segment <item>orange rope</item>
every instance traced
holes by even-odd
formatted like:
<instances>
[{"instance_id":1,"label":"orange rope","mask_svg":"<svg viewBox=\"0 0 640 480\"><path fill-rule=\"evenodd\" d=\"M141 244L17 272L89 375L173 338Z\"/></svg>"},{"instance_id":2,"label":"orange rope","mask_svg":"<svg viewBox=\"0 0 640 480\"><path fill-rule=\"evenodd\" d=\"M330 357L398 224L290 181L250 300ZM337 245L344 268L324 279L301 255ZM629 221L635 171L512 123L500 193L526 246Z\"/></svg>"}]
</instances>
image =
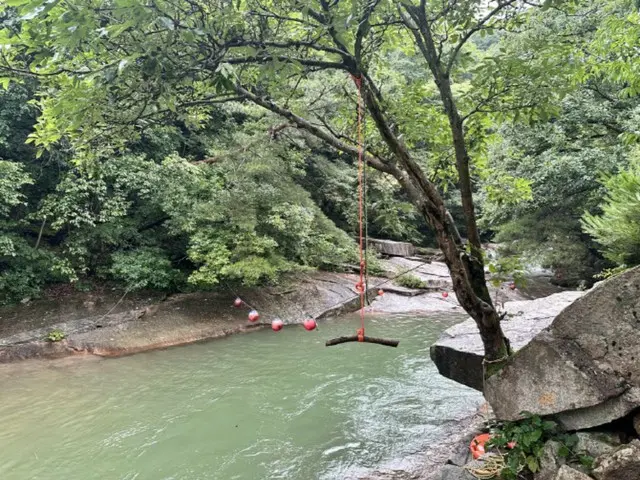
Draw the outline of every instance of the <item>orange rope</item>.
<instances>
[{"instance_id":1,"label":"orange rope","mask_svg":"<svg viewBox=\"0 0 640 480\"><path fill-rule=\"evenodd\" d=\"M356 288L360 293L360 310L361 328L357 331L359 343L364 340L364 332L365 326L364 322L365 312L365 289L364 280L366 265L364 258L363 214L363 196L364 188L363 183L364 161L362 121L363 117L363 107L361 87L362 87L362 78L359 76L352 76L357 88L358 110L358 203L359 211L358 215L359 219L359 243L360 265L360 278Z\"/></svg>"}]
</instances>

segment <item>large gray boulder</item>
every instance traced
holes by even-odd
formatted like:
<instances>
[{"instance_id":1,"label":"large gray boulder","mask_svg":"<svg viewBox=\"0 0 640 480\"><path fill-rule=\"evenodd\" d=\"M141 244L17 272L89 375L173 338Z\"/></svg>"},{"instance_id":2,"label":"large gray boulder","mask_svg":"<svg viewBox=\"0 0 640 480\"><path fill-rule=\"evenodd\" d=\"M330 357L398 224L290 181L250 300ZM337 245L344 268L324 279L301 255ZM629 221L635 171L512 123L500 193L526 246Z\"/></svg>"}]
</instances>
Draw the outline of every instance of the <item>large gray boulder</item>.
<instances>
[{"instance_id":1,"label":"large gray boulder","mask_svg":"<svg viewBox=\"0 0 640 480\"><path fill-rule=\"evenodd\" d=\"M482 342L475 322L471 318L446 330L430 350L431 357L438 369L441 375L480 391L483 391L483 372L482 363L484 352ZM528 344L537 334L550 325L553 320L563 309L582 296L584 292L566 291L538 299L506 302L503 307L508 314L502 323L503 331L511 343L512 349L517 350Z\"/></svg>"},{"instance_id":2,"label":"large gray boulder","mask_svg":"<svg viewBox=\"0 0 640 480\"><path fill-rule=\"evenodd\" d=\"M503 370L485 381L485 395L499 420L514 420L520 418L523 411L544 415L553 415L568 430L584 429L604 424L626 415L640 405L640 266L598 285L559 314L552 324L512 357Z\"/></svg>"},{"instance_id":3,"label":"large gray boulder","mask_svg":"<svg viewBox=\"0 0 640 480\"><path fill-rule=\"evenodd\" d=\"M597 480L636 480L640 479L640 440L635 440L628 444L624 445L620 447L613 452L597 458L594 464L593 474Z\"/></svg>"}]
</instances>

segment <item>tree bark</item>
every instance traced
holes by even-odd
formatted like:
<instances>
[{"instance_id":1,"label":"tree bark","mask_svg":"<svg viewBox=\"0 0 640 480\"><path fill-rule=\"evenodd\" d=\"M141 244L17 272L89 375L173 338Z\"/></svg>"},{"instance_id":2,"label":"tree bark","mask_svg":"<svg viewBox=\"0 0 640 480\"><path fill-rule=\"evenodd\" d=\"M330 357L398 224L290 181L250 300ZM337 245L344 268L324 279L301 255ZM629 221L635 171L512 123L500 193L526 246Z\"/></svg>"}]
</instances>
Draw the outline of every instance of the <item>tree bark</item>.
<instances>
[{"instance_id":1,"label":"tree bark","mask_svg":"<svg viewBox=\"0 0 640 480\"><path fill-rule=\"evenodd\" d=\"M497 365L509 355L510 351L508 342L501 329L500 318L492 303L486 283L481 248L478 235L478 247L468 253L440 194L392 131L372 90L366 88L368 82L364 82L363 97L368 110L383 138L395 155L407 176L396 177L430 226L434 229L439 246L444 255L446 263L451 275L454 291L461 305L475 320L481 335L487 361L493 362ZM473 200L470 191L469 200L473 208ZM473 218L473 225L475 225L475 212Z\"/></svg>"}]
</instances>

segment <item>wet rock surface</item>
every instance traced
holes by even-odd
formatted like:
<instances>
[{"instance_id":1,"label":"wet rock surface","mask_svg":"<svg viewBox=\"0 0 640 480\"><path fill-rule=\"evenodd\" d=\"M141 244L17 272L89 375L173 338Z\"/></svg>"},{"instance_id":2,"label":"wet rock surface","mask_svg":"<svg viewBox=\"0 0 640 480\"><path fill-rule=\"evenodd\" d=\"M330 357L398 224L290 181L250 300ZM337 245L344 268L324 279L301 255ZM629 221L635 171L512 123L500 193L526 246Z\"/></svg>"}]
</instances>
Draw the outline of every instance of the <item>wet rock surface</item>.
<instances>
[{"instance_id":1,"label":"wet rock surface","mask_svg":"<svg viewBox=\"0 0 640 480\"><path fill-rule=\"evenodd\" d=\"M103 356L117 356L222 337L232 334L246 332L269 325L272 319L279 318L286 324L300 323L309 317L320 319L359 309L359 298L355 289L356 275L317 273L295 278L289 285L258 289L173 295L166 299L150 297L144 300L108 304L101 302L105 314L91 315L96 312L77 305L79 301L74 301L75 309L63 309L55 313L42 307L42 302L34 312L26 306L2 310L2 323L13 321L13 325L3 331L13 334L0 338L0 363L33 358L53 358L78 354L91 354ZM49 332L56 330L64 333L65 339L58 342L49 342L45 340ZM250 308L256 308L262 316L258 322L248 323L247 314ZM240 309L232 307L237 294L246 302ZM12 312L21 312L27 321L21 322ZM38 328L20 331L14 323L24 327L37 326ZM375 295L371 288L371 297Z\"/></svg>"},{"instance_id":2,"label":"wet rock surface","mask_svg":"<svg viewBox=\"0 0 640 480\"><path fill-rule=\"evenodd\" d=\"M254 330L269 325L273 319L280 318L287 325L301 323L307 318L324 319L360 309L360 302L355 286L359 276L325 272L294 275L276 287L181 294L168 296L156 293L123 294L123 292L104 288L90 293L69 292L7 308L0 308L0 363L33 358L55 358L69 355L86 354L115 356L201 341ZM445 264L423 260L396 257L383 262L392 277L409 268L430 286L424 289L410 289L396 285L391 278L369 278L367 314L387 314L402 313L425 314L436 312L463 313L454 296L443 298L440 292L451 289ZM58 342L46 342L47 335L55 329L64 333L65 339ZM257 308L261 317L257 323L249 323L246 318L249 308ZM247 303L240 309L231 307L237 294ZM381 288L383 296L376 295Z\"/></svg>"},{"instance_id":3,"label":"wet rock surface","mask_svg":"<svg viewBox=\"0 0 640 480\"><path fill-rule=\"evenodd\" d=\"M485 395L493 407L498 419L515 420L525 411L540 415L552 415L568 430L584 429L604 424L626 415L640 405L640 268L634 268L595 287L560 313L550 326L512 357L504 368L485 382Z\"/></svg>"}]
</instances>

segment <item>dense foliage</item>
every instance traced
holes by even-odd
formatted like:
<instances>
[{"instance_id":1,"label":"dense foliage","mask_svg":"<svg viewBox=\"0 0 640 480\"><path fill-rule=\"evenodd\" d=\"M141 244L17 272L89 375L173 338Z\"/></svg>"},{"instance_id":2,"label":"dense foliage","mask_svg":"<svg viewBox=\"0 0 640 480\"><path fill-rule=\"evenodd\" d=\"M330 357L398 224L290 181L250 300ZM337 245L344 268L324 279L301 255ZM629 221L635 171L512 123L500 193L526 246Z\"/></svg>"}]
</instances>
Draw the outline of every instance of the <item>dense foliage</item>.
<instances>
[{"instance_id":1,"label":"dense foliage","mask_svg":"<svg viewBox=\"0 0 640 480\"><path fill-rule=\"evenodd\" d=\"M336 45L351 49L378 89L378 101L393 143L370 116L364 128L368 154L393 166L394 144L405 148L441 194L462 236L474 236L455 158L457 147L438 82L411 29L411 2L304 2L89 0L48 1L8 0L0 10L0 147L0 303L36 295L44 285L55 282L82 282L97 278L117 282L127 289L149 288L175 290L235 282L254 284L276 280L282 273L301 268L339 268L356 261L353 237L356 231L355 89L340 65L346 58ZM640 47L640 22L636 5L628 0L585 0L581 2L544 2L541 8L514 1L496 3L497 13L485 22L478 2L462 2L430 22L463 127L482 238L507 244L506 254L524 255L525 263L551 266L568 284L588 280L603 267L640 264L639 171L631 159L640 135L640 59L631 53ZM435 245L434 236L406 186L396 176L369 168L368 212L371 235ZM428 8L437 12L441 2L428 2Z\"/></svg>"}]
</instances>

